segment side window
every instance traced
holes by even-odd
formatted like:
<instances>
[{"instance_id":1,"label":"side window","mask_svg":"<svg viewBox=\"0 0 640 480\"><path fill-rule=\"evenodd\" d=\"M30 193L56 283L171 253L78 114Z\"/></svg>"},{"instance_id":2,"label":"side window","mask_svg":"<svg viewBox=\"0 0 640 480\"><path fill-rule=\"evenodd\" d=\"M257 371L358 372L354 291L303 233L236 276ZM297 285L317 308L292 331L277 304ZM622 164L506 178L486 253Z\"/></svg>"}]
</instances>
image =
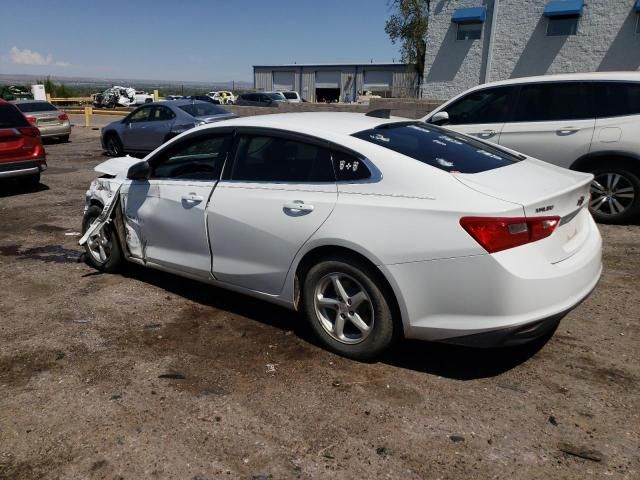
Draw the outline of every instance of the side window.
<instances>
[{"instance_id":1,"label":"side window","mask_svg":"<svg viewBox=\"0 0 640 480\"><path fill-rule=\"evenodd\" d=\"M151 160L153 172L151 178L165 178L191 180L218 180L232 139L229 135L206 135L187 139L160 153L158 157Z\"/></svg>"},{"instance_id":2,"label":"side window","mask_svg":"<svg viewBox=\"0 0 640 480\"><path fill-rule=\"evenodd\" d=\"M334 151L331 155L332 155L333 164L337 181L353 181L369 179L371 177L371 173L368 168L362 160L356 157L343 152Z\"/></svg>"},{"instance_id":3,"label":"side window","mask_svg":"<svg viewBox=\"0 0 640 480\"><path fill-rule=\"evenodd\" d=\"M152 107L144 107L134 112L127 118L130 123L136 123L146 121L148 121L151 113Z\"/></svg>"},{"instance_id":4,"label":"side window","mask_svg":"<svg viewBox=\"0 0 640 480\"><path fill-rule=\"evenodd\" d=\"M456 37L457 40L473 40L480 39L481 37L483 23L477 23L459 23L458 25Z\"/></svg>"},{"instance_id":5,"label":"side window","mask_svg":"<svg viewBox=\"0 0 640 480\"><path fill-rule=\"evenodd\" d=\"M302 183L329 182L335 181L329 150L313 145L278 137L255 135L242 135L239 140L236 156L231 174L231 180L266 182L298 182Z\"/></svg>"},{"instance_id":6,"label":"side window","mask_svg":"<svg viewBox=\"0 0 640 480\"><path fill-rule=\"evenodd\" d=\"M159 106L155 106L150 119L152 121L165 121L173 119L175 115L171 110L165 107Z\"/></svg>"},{"instance_id":7,"label":"side window","mask_svg":"<svg viewBox=\"0 0 640 480\"><path fill-rule=\"evenodd\" d=\"M548 21L547 30L547 36L563 36L576 35L579 16L571 16L569 17L549 17Z\"/></svg>"},{"instance_id":8,"label":"side window","mask_svg":"<svg viewBox=\"0 0 640 480\"><path fill-rule=\"evenodd\" d=\"M449 124L453 125L464 124L495 123L501 123L508 121L516 87L497 87L476 91L469 94L446 108L446 110L449 115Z\"/></svg>"},{"instance_id":9,"label":"side window","mask_svg":"<svg viewBox=\"0 0 640 480\"><path fill-rule=\"evenodd\" d=\"M592 97L589 84L580 82L552 83L548 82L535 84L523 85L520 92L514 122L556 121L565 120L574 120L595 118L591 107Z\"/></svg>"},{"instance_id":10,"label":"side window","mask_svg":"<svg viewBox=\"0 0 640 480\"><path fill-rule=\"evenodd\" d=\"M629 115L636 115L640 114L640 83L610 82L599 82L594 84L595 91L594 96L596 100L597 117L611 117Z\"/></svg>"}]
</instances>

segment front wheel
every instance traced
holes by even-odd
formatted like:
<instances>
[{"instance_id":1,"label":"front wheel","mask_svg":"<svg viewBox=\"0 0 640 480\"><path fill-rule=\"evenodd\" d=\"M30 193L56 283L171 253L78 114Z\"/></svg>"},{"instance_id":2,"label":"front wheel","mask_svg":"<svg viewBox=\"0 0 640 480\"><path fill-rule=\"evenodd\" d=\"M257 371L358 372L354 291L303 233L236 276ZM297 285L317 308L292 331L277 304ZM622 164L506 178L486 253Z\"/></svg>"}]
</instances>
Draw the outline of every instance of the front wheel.
<instances>
[{"instance_id":1,"label":"front wheel","mask_svg":"<svg viewBox=\"0 0 640 480\"><path fill-rule=\"evenodd\" d=\"M123 262L122 254L113 223L108 223L94 235L88 238L85 246L85 250L89 263L97 269L109 273L115 273L121 269ZM92 205L87 210L83 218L82 227L82 231L83 235L92 224L100 215L102 211L101 207L97 205Z\"/></svg>"},{"instance_id":2,"label":"front wheel","mask_svg":"<svg viewBox=\"0 0 640 480\"><path fill-rule=\"evenodd\" d=\"M340 355L358 360L369 360L379 355L391 345L397 333L386 290L373 268L362 262L347 258L324 260L311 268L304 279L302 293L303 309L312 328L323 344Z\"/></svg>"},{"instance_id":3,"label":"front wheel","mask_svg":"<svg viewBox=\"0 0 640 480\"><path fill-rule=\"evenodd\" d=\"M105 145L107 153L110 157L118 157L124 155L124 149L122 143L117 135L113 133L109 133L105 140Z\"/></svg>"},{"instance_id":4,"label":"front wheel","mask_svg":"<svg viewBox=\"0 0 640 480\"><path fill-rule=\"evenodd\" d=\"M636 174L622 167L610 167L593 171L594 179L591 185L591 191L590 210L595 220L602 223L619 224L627 223L636 219L640 216L640 180Z\"/></svg>"}]
</instances>

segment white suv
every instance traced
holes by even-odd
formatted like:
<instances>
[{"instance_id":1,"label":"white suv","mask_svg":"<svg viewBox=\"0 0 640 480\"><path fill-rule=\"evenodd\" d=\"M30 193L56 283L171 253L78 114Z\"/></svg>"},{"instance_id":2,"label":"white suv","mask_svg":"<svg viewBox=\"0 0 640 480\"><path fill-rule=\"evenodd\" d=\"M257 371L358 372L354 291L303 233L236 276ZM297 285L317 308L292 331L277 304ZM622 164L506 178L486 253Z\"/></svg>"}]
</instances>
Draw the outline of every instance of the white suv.
<instances>
[{"instance_id":1,"label":"white suv","mask_svg":"<svg viewBox=\"0 0 640 480\"><path fill-rule=\"evenodd\" d=\"M640 217L640 72L611 72L556 75L522 78L484 84L471 89L453 98L422 119L426 122L436 124L489 141L566 168L593 173L595 177L591 190L590 210L597 221L608 223L626 223Z\"/></svg>"}]
</instances>

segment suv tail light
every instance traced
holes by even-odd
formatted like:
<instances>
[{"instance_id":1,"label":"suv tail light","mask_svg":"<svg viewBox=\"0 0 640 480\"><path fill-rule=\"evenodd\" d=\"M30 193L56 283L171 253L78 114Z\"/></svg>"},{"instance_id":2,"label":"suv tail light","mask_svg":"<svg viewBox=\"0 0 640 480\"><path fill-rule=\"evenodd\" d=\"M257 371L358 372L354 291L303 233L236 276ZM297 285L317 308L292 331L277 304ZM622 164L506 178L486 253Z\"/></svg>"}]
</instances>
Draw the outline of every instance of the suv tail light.
<instances>
[{"instance_id":1,"label":"suv tail light","mask_svg":"<svg viewBox=\"0 0 640 480\"><path fill-rule=\"evenodd\" d=\"M34 127L20 127L18 129L22 135L30 137L38 137L40 136L40 132L38 128Z\"/></svg>"},{"instance_id":2,"label":"suv tail light","mask_svg":"<svg viewBox=\"0 0 640 480\"><path fill-rule=\"evenodd\" d=\"M60 113L62 114L58 115L58 119L61 121L67 121L69 117L68 116L66 113Z\"/></svg>"},{"instance_id":3,"label":"suv tail light","mask_svg":"<svg viewBox=\"0 0 640 480\"><path fill-rule=\"evenodd\" d=\"M29 123L33 125L36 125L37 123L37 118L32 116L26 116L26 118Z\"/></svg>"},{"instance_id":4,"label":"suv tail light","mask_svg":"<svg viewBox=\"0 0 640 480\"><path fill-rule=\"evenodd\" d=\"M461 226L489 253L493 253L512 248L537 241L550 236L558 225L560 220L558 216L540 217L527 218L523 217L511 218L489 217L463 217L460 221Z\"/></svg>"}]
</instances>

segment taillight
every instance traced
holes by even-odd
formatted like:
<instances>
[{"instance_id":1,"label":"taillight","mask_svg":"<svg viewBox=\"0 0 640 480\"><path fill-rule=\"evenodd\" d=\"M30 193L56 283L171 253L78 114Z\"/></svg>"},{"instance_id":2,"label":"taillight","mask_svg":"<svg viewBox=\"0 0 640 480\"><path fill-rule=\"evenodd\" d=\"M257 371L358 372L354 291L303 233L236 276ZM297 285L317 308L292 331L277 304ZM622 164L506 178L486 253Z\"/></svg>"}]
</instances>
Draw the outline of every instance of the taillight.
<instances>
[{"instance_id":1,"label":"taillight","mask_svg":"<svg viewBox=\"0 0 640 480\"><path fill-rule=\"evenodd\" d=\"M37 121L37 118L32 116L27 116L26 118L29 123L33 125L36 125Z\"/></svg>"},{"instance_id":2,"label":"taillight","mask_svg":"<svg viewBox=\"0 0 640 480\"><path fill-rule=\"evenodd\" d=\"M493 253L512 248L543 239L551 235L559 223L560 217L555 216L551 217L539 217L527 218L523 217L513 218L487 217L463 217L460 221L461 226L489 253Z\"/></svg>"},{"instance_id":3,"label":"taillight","mask_svg":"<svg viewBox=\"0 0 640 480\"><path fill-rule=\"evenodd\" d=\"M68 119L68 115L65 113L60 113L62 114L58 115L58 119L61 121L67 121Z\"/></svg>"},{"instance_id":4,"label":"taillight","mask_svg":"<svg viewBox=\"0 0 640 480\"><path fill-rule=\"evenodd\" d=\"M18 129L22 135L30 137L38 137L40 136L40 132L38 128L34 127L20 127Z\"/></svg>"}]
</instances>

